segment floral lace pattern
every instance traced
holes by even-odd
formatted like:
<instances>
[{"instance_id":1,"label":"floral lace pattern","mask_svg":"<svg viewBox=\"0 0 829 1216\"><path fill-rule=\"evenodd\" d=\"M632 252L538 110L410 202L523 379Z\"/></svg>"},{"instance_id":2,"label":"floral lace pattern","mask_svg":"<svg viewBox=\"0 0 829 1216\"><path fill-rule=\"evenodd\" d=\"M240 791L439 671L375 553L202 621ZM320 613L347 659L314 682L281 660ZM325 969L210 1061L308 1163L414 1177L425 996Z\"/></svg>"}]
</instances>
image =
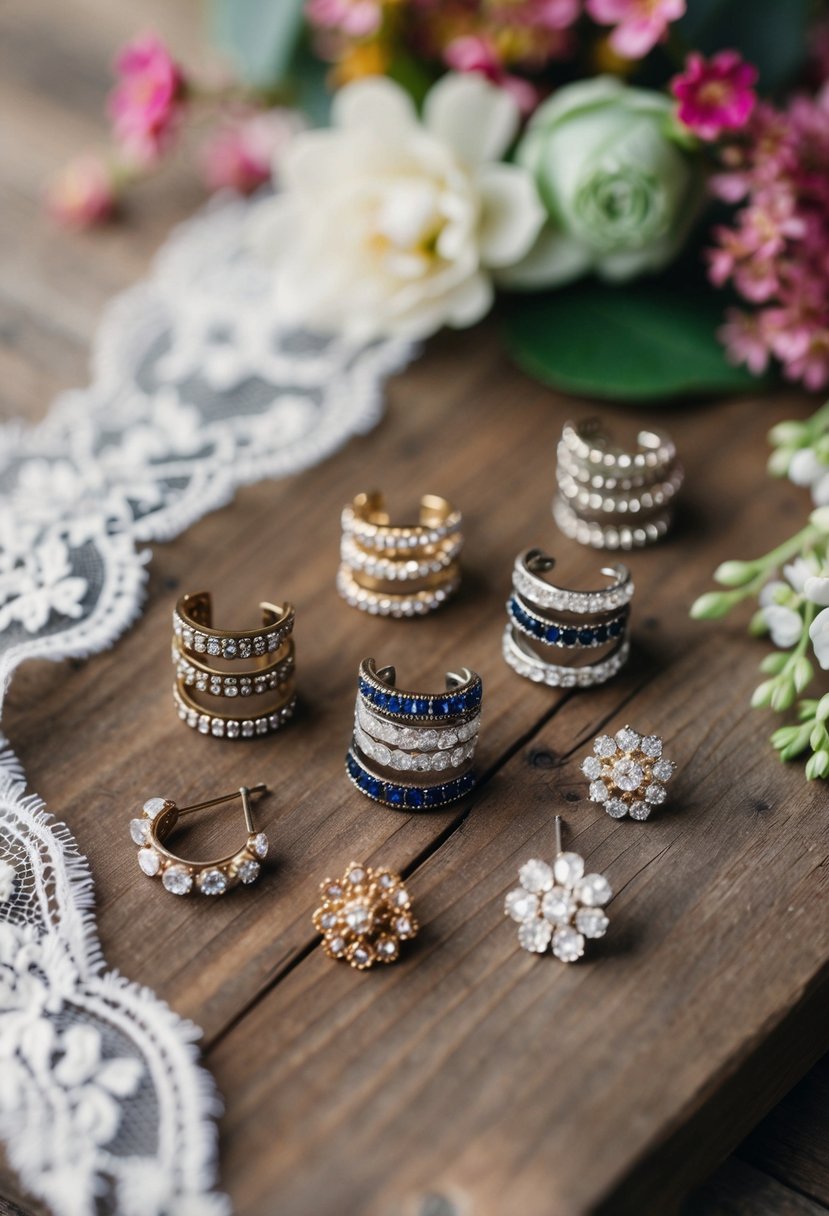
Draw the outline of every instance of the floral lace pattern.
<instances>
[{"instance_id":1,"label":"floral lace pattern","mask_svg":"<svg viewBox=\"0 0 829 1216\"><path fill-rule=\"evenodd\" d=\"M398 340L356 345L283 325L270 278L246 251L245 232L255 203L232 201L216 204L178 230L160 253L151 276L113 302L100 329L91 387L62 395L40 425L0 427L0 696L23 659L82 657L110 646L140 612L148 553L141 543L174 537L205 513L226 503L239 485L308 468L380 419L384 378L411 359L412 345ZM229 1210L226 1198L214 1193L216 1091L195 1057L196 1028L182 1021L150 993L106 970L95 936L89 868L66 828L53 823L38 800L25 794L22 771L8 751L0 759L0 1128L24 1186L61 1216L117 1211L125 1216L219 1216Z\"/></svg>"}]
</instances>

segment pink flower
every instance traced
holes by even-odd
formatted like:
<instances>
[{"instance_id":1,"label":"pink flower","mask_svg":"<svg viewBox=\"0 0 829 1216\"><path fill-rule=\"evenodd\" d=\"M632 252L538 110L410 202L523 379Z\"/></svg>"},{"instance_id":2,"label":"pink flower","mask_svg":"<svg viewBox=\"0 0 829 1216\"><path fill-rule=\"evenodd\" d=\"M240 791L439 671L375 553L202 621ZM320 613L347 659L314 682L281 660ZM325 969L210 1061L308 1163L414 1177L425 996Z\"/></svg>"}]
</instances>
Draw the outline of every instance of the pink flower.
<instances>
[{"instance_id":1,"label":"pink flower","mask_svg":"<svg viewBox=\"0 0 829 1216\"><path fill-rule=\"evenodd\" d=\"M737 51L723 49L706 62L696 51L688 55L684 73L675 77L671 83L671 91L679 102L678 119L702 140L714 141L725 131L738 130L745 126L756 103L755 85L758 75L756 67L742 59Z\"/></svg>"},{"instance_id":2,"label":"pink flower","mask_svg":"<svg viewBox=\"0 0 829 1216\"><path fill-rule=\"evenodd\" d=\"M137 38L122 49L116 62L118 82L109 99L109 111L117 138L131 158L141 165L152 164L171 143L183 109L184 80L181 72L164 45L155 35L147 34Z\"/></svg>"},{"instance_id":3,"label":"pink flower","mask_svg":"<svg viewBox=\"0 0 829 1216\"><path fill-rule=\"evenodd\" d=\"M265 112L250 112L228 119L219 125L203 146L201 159L203 179L210 190L230 189L242 194L249 194L270 179L279 159L303 124L298 114L288 109L275 109Z\"/></svg>"},{"instance_id":4,"label":"pink flower","mask_svg":"<svg viewBox=\"0 0 829 1216\"><path fill-rule=\"evenodd\" d=\"M47 211L56 222L65 227L79 229L91 227L107 219L114 210L116 199L112 175L107 165L98 157L88 155L72 162L57 176L47 189L45 203Z\"/></svg>"},{"instance_id":5,"label":"pink flower","mask_svg":"<svg viewBox=\"0 0 829 1216\"><path fill-rule=\"evenodd\" d=\"M659 42L665 40L668 25L683 16L686 10L686 0L586 0L586 11L597 23L616 26L609 38L611 48L622 57L632 59L641 59Z\"/></svg>"},{"instance_id":6,"label":"pink flower","mask_svg":"<svg viewBox=\"0 0 829 1216\"><path fill-rule=\"evenodd\" d=\"M718 332L718 336L725 346L729 360L736 364L745 364L754 375L761 375L766 369L769 363L770 353L756 317L736 309L729 309L726 313L726 322Z\"/></svg>"},{"instance_id":7,"label":"pink flower","mask_svg":"<svg viewBox=\"0 0 829 1216\"><path fill-rule=\"evenodd\" d=\"M367 37L376 32L382 21L382 0L308 0L306 10L307 16L310 22L319 26L336 29L346 36L357 38Z\"/></svg>"},{"instance_id":8,"label":"pink flower","mask_svg":"<svg viewBox=\"0 0 829 1216\"><path fill-rule=\"evenodd\" d=\"M523 114L530 114L537 106L539 99L539 90L532 84L523 78L505 71L491 43L482 35L469 35L454 39L445 49L444 58L448 67L461 72L478 72L492 83L502 88L513 96Z\"/></svg>"}]
</instances>

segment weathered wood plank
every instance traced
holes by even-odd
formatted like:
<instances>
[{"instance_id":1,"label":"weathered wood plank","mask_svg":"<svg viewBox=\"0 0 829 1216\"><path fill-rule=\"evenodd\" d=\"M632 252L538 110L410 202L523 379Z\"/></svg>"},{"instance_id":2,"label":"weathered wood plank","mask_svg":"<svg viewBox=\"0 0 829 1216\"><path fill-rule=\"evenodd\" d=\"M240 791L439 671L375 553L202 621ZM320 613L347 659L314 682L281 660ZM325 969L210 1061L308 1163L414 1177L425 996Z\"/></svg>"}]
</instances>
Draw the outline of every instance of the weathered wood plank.
<instances>
[{"instance_id":1,"label":"weathered wood plank","mask_svg":"<svg viewBox=\"0 0 829 1216\"><path fill-rule=\"evenodd\" d=\"M740 1160L732 1158L721 1166L682 1208L680 1216L823 1216L827 1210L824 1206L800 1194Z\"/></svg>"}]
</instances>

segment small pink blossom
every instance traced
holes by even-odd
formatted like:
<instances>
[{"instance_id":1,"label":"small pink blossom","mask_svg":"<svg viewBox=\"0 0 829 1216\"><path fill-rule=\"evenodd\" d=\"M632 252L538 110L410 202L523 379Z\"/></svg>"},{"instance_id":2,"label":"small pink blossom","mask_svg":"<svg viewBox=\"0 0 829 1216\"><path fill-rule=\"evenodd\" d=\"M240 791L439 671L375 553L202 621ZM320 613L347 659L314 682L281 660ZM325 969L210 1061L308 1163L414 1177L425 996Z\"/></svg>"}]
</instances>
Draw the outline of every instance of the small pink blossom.
<instances>
[{"instance_id":1,"label":"small pink blossom","mask_svg":"<svg viewBox=\"0 0 829 1216\"><path fill-rule=\"evenodd\" d=\"M184 81L181 71L160 39L150 33L137 38L122 49L116 61L117 83L109 99L109 110L116 137L129 157L141 165L153 164L169 145L173 138L183 109Z\"/></svg>"},{"instance_id":2,"label":"small pink blossom","mask_svg":"<svg viewBox=\"0 0 829 1216\"><path fill-rule=\"evenodd\" d=\"M688 54L684 73L675 77L671 83L671 91L679 102L678 119L702 140L711 141L718 139L722 132L738 130L745 126L756 103L754 88L758 74L755 66L743 60L737 51L723 50L707 61L696 52Z\"/></svg>"},{"instance_id":3,"label":"small pink blossom","mask_svg":"<svg viewBox=\"0 0 829 1216\"><path fill-rule=\"evenodd\" d=\"M382 18L382 0L308 0L306 11L309 22L324 28L335 29L348 37L359 38L367 37L378 31Z\"/></svg>"},{"instance_id":4,"label":"small pink blossom","mask_svg":"<svg viewBox=\"0 0 829 1216\"><path fill-rule=\"evenodd\" d=\"M106 163L92 154L70 162L47 188L45 202L47 211L56 222L67 228L80 229L91 227L102 222L110 216L114 210L116 199L112 175Z\"/></svg>"},{"instance_id":5,"label":"small pink blossom","mask_svg":"<svg viewBox=\"0 0 829 1216\"><path fill-rule=\"evenodd\" d=\"M611 48L621 57L631 59L641 59L658 43L666 38L669 24L683 16L686 10L686 0L586 0L586 11L593 20L600 24L615 26L609 38Z\"/></svg>"},{"instance_id":6,"label":"small pink blossom","mask_svg":"<svg viewBox=\"0 0 829 1216\"><path fill-rule=\"evenodd\" d=\"M523 114L530 114L536 107L539 101L539 90L527 80L504 70L490 41L481 35L468 35L454 39L445 49L444 58L448 67L461 72L477 72L512 95Z\"/></svg>"},{"instance_id":7,"label":"small pink blossom","mask_svg":"<svg viewBox=\"0 0 829 1216\"><path fill-rule=\"evenodd\" d=\"M718 332L718 336L725 346L730 361L736 364L745 364L754 375L761 375L766 369L769 363L770 353L756 317L736 309L729 309L726 313L726 322Z\"/></svg>"},{"instance_id":8,"label":"small pink blossom","mask_svg":"<svg viewBox=\"0 0 829 1216\"><path fill-rule=\"evenodd\" d=\"M230 189L242 194L249 194L270 179L281 157L302 124L297 112L286 109L275 109L265 112L250 112L230 118L219 125L203 146L201 160L204 180L210 190Z\"/></svg>"}]
</instances>

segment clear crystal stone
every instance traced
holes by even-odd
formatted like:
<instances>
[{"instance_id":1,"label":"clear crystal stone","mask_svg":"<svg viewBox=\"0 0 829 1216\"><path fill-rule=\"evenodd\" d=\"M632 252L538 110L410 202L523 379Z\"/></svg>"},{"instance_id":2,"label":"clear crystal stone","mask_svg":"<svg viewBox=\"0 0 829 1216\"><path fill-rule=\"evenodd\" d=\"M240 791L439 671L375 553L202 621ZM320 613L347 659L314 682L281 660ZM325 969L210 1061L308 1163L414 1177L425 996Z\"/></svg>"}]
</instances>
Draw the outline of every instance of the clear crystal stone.
<instances>
[{"instance_id":1,"label":"clear crystal stone","mask_svg":"<svg viewBox=\"0 0 829 1216\"><path fill-rule=\"evenodd\" d=\"M527 891L523 888L518 888L511 891L506 895L504 907L506 915L519 923L535 917L538 905L537 895Z\"/></svg>"},{"instance_id":2,"label":"clear crystal stone","mask_svg":"<svg viewBox=\"0 0 829 1216\"><path fill-rule=\"evenodd\" d=\"M189 872L183 866L171 865L166 868L162 876L162 882L165 889L172 893L179 895L187 894L192 889L193 879Z\"/></svg>"},{"instance_id":3,"label":"clear crystal stone","mask_svg":"<svg viewBox=\"0 0 829 1216\"><path fill-rule=\"evenodd\" d=\"M382 873L377 878L377 885L386 890L393 888L395 884L395 877L389 873Z\"/></svg>"},{"instance_id":4,"label":"clear crystal stone","mask_svg":"<svg viewBox=\"0 0 829 1216\"><path fill-rule=\"evenodd\" d=\"M602 874L593 873L585 876L578 884L575 893L577 900L582 904L589 907L602 907L608 903L612 897L612 890L606 878Z\"/></svg>"},{"instance_id":5,"label":"clear crystal stone","mask_svg":"<svg viewBox=\"0 0 829 1216\"><path fill-rule=\"evenodd\" d=\"M139 866L144 873L149 876L153 876L157 874L160 867L160 856L151 848L141 848L138 853L138 862Z\"/></svg>"},{"instance_id":6,"label":"clear crystal stone","mask_svg":"<svg viewBox=\"0 0 829 1216\"><path fill-rule=\"evenodd\" d=\"M518 929L518 940L522 948L530 952L543 953L546 949L550 941L552 933L551 925L545 920L536 918L521 924Z\"/></svg>"},{"instance_id":7,"label":"clear crystal stone","mask_svg":"<svg viewBox=\"0 0 829 1216\"><path fill-rule=\"evenodd\" d=\"M641 750L648 756L652 758L657 758L661 756L663 745L661 737L653 735L644 737L641 744Z\"/></svg>"},{"instance_id":8,"label":"clear crystal stone","mask_svg":"<svg viewBox=\"0 0 829 1216\"><path fill-rule=\"evenodd\" d=\"M611 798L604 805L604 809L611 817L619 819L624 817L628 811L627 805L621 798Z\"/></svg>"},{"instance_id":9,"label":"clear crystal stone","mask_svg":"<svg viewBox=\"0 0 829 1216\"><path fill-rule=\"evenodd\" d=\"M531 859L521 866L519 873L519 880L523 888L529 892L536 893L548 891L554 886L553 869L546 863L538 859Z\"/></svg>"},{"instance_id":10,"label":"clear crystal stone","mask_svg":"<svg viewBox=\"0 0 829 1216\"><path fill-rule=\"evenodd\" d=\"M565 962L574 962L581 958L584 952L584 938L581 933L568 926L556 929L552 939L552 950L556 957Z\"/></svg>"},{"instance_id":11,"label":"clear crystal stone","mask_svg":"<svg viewBox=\"0 0 829 1216\"><path fill-rule=\"evenodd\" d=\"M559 925L564 925L568 924L576 911L576 902L570 891L558 886L545 894L542 901L542 913L545 919L552 924Z\"/></svg>"},{"instance_id":12,"label":"clear crystal stone","mask_svg":"<svg viewBox=\"0 0 829 1216\"><path fill-rule=\"evenodd\" d=\"M675 768L673 762L665 758L661 758L655 763L652 770L654 778L658 781L663 782L667 782L673 775Z\"/></svg>"},{"instance_id":13,"label":"clear crystal stone","mask_svg":"<svg viewBox=\"0 0 829 1216\"><path fill-rule=\"evenodd\" d=\"M401 909L409 906L410 900L407 892L403 886L401 886L391 895L391 902L393 906Z\"/></svg>"},{"instance_id":14,"label":"clear crystal stone","mask_svg":"<svg viewBox=\"0 0 829 1216\"><path fill-rule=\"evenodd\" d=\"M588 756L582 763L581 770L585 776L592 780L600 776L603 767L598 756Z\"/></svg>"},{"instance_id":15,"label":"clear crystal stone","mask_svg":"<svg viewBox=\"0 0 829 1216\"><path fill-rule=\"evenodd\" d=\"M576 913L575 922L576 929L587 938L596 939L605 935L609 924L608 918L600 908L590 907L580 907Z\"/></svg>"},{"instance_id":16,"label":"clear crystal stone","mask_svg":"<svg viewBox=\"0 0 829 1216\"><path fill-rule=\"evenodd\" d=\"M559 854L554 863L554 874L556 882L562 886L570 888L574 887L576 883L584 874L584 861L581 856L573 852L564 852Z\"/></svg>"},{"instance_id":17,"label":"clear crystal stone","mask_svg":"<svg viewBox=\"0 0 829 1216\"><path fill-rule=\"evenodd\" d=\"M428 771L431 766L431 757L425 754L421 754L415 757L413 766L416 771Z\"/></svg>"},{"instance_id":18,"label":"clear crystal stone","mask_svg":"<svg viewBox=\"0 0 829 1216\"><path fill-rule=\"evenodd\" d=\"M150 837L151 823L146 819L133 818L130 822L129 831L133 842L139 846L147 843Z\"/></svg>"},{"instance_id":19,"label":"clear crystal stone","mask_svg":"<svg viewBox=\"0 0 829 1216\"><path fill-rule=\"evenodd\" d=\"M665 801L667 794L664 786L657 783L653 783L645 790L645 801L651 805L659 805Z\"/></svg>"},{"instance_id":20,"label":"clear crystal stone","mask_svg":"<svg viewBox=\"0 0 829 1216\"><path fill-rule=\"evenodd\" d=\"M199 886L202 893L206 895L220 895L227 889L227 879L225 874L219 869L213 868L202 872L199 879Z\"/></svg>"},{"instance_id":21,"label":"clear crystal stone","mask_svg":"<svg viewBox=\"0 0 829 1216\"><path fill-rule=\"evenodd\" d=\"M384 765L388 765L391 759L391 754L387 746L381 743L375 744L373 749L374 757L378 762Z\"/></svg>"},{"instance_id":22,"label":"clear crystal stone","mask_svg":"<svg viewBox=\"0 0 829 1216\"><path fill-rule=\"evenodd\" d=\"M603 781L599 780L595 780L590 783L589 790L589 796L590 800L599 803L604 802L608 799L609 793L607 787Z\"/></svg>"},{"instance_id":23,"label":"clear crystal stone","mask_svg":"<svg viewBox=\"0 0 829 1216\"><path fill-rule=\"evenodd\" d=\"M330 911L323 914L320 919L321 928L326 932L335 927L337 920L337 915L333 912Z\"/></svg>"},{"instance_id":24,"label":"clear crystal stone","mask_svg":"<svg viewBox=\"0 0 829 1216\"><path fill-rule=\"evenodd\" d=\"M410 936L413 931L412 923L410 918L406 916L400 916L394 921L396 933L402 938Z\"/></svg>"},{"instance_id":25,"label":"clear crystal stone","mask_svg":"<svg viewBox=\"0 0 829 1216\"><path fill-rule=\"evenodd\" d=\"M375 947L378 957L388 960L396 958L398 951L398 946L394 939L387 937L382 937L377 940Z\"/></svg>"},{"instance_id":26,"label":"clear crystal stone","mask_svg":"<svg viewBox=\"0 0 829 1216\"><path fill-rule=\"evenodd\" d=\"M605 735L600 735L594 742L594 752L596 756L606 758L614 755L617 749L615 741L609 736Z\"/></svg>"},{"instance_id":27,"label":"clear crystal stone","mask_svg":"<svg viewBox=\"0 0 829 1216\"><path fill-rule=\"evenodd\" d=\"M359 967L363 967L368 966L373 959L373 953L369 946L360 943L353 946L350 955L350 959Z\"/></svg>"},{"instance_id":28,"label":"clear crystal stone","mask_svg":"<svg viewBox=\"0 0 829 1216\"><path fill-rule=\"evenodd\" d=\"M264 859L267 855L268 851L268 840L265 833L261 832L256 834L250 843L253 850L260 859Z\"/></svg>"},{"instance_id":29,"label":"clear crystal stone","mask_svg":"<svg viewBox=\"0 0 829 1216\"><path fill-rule=\"evenodd\" d=\"M629 727L626 727L616 733L615 739L616 743L621 750L625 752L634 752L640 747L642 740L640 734Z\"/></svg>"},{"instance_id":30,"label":"clear crystal stone","mask_svg":"<svg viewBox=\"0 0 829 1216\"><path fill-rule=\"evenodd\" d=\"M354 932L360 934L367 932L372 925L373 917L370 906L364 901L355 900L345 904L342 915L347 927Z\"/></svg>"},{"instance_id":31,"label":"clear crystal stone","mask_svg":"<svg viewBox=\"0 0 829 1216\"><path fill-rule=\"evenodd\" d=\"M343 889L341 884L335 882L327 885L325 889L325 894L327 898L334 900L339 899L343 893Z\"/></svg>"},{"instance_id":32,"label":"clear crystal stone","mask_svg":"<svg viewBox=\"0 0 829 1216\"><path fill-rule=\"evenodd\" d=\"M344 951L346 947L346 943L343 937L339 936L335 936L335 937L328 939L328 945L331 953L337 956L341 955Z\"/></svg>"},{"instance_id":33,"label":"clear crystal stone","mask_svg":"<svg viewBox=\"0 0 829 1216\"><path fill-rule=\"evenodd\" d=\"M349 871L347 875L347 880L354 885L358 885L362 883L366 876L365 868L358 866L354 866Z\"/></svg>"},{"instance_id":34,"label":"clear crystal stone","mask_svg":"<svg viewBox=\"0 0 829 1216\"><path fill-rule=\"evenodd\" d=\"M646 820L649 816L651 811L651 807L641 800L637 800L630 805L629 812L631 819L642 821Z\"/></svg>"},{"instance_id":35,"label":"clear crystal stone","mask_svg":"<svg viewBox=\"0 0 829 1216\"><path fill-rule=\"evenodd\" d=\"M145 815L150 819L154 819L166 806L166 800L159 797L154 797L145 802L142 809Z\"/></svg>"},{"instance_id":36,"label":"clear crystal stone","mask_svg":"<svg viewBox=\"0 0 829 1216\"><path fill-rule=\"evenodd\" d=\"M644 771L640 764L627 756L616 761L612 768L613 781L619 789L629 792L637 790L644 778Z\"/></svg>"},{"instance_id":37,"label":"clear crystal stone","mask_svg":"<svg viewBox=\"0 0 829 1216\"><path fill-rule=\"evenodd\" d=\"M427 729L422 733L421 740L421 746L425 749L435 748L438 744L438 733L432 729Z\"/></svg>"},{"instance_id":38,"label":"clear crystal stone","mask_svg":"<svg viewBox=\"0 0 829 1216\"><path fill-rule=\"evenodd\" d=\"M253 883L259 875L261 868L259 862L251 859L247 859L240 864L238 871L238 875L241 882L247 885Z\"/></svg>"}]
</instances>

